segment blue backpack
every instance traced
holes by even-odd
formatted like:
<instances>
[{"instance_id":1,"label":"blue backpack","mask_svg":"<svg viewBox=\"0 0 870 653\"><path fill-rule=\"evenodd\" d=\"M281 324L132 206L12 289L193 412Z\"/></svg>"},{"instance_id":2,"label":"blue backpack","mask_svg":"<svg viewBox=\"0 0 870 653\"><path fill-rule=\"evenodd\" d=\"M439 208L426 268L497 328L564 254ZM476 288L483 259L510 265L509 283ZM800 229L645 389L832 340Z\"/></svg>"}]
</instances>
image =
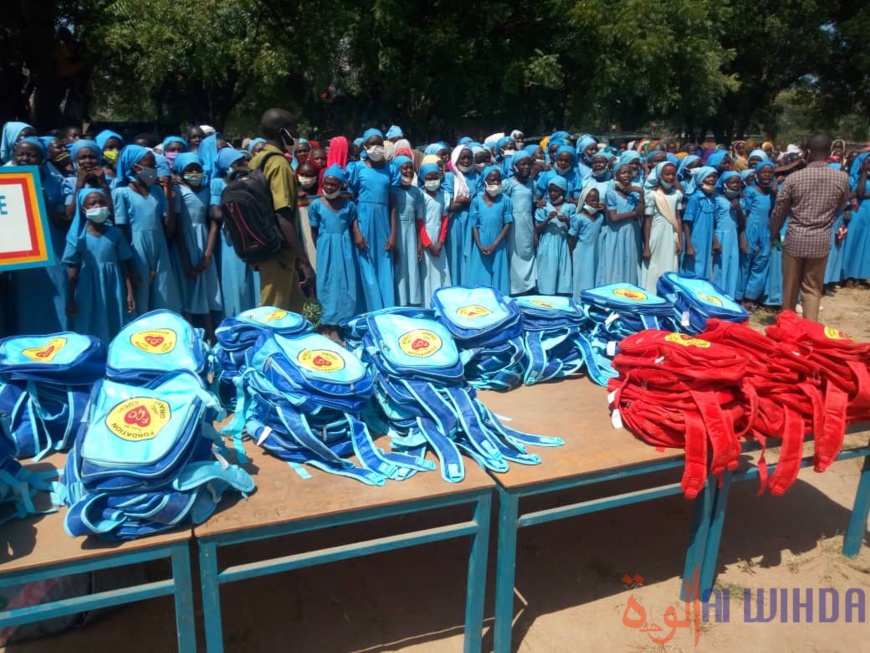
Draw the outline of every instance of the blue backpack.
<instances>
[{"instance_id":1,"label":"blue backpack","mask_svg":"<svg viewBox=\"0 0 870 653\"><path fill-rule=\"evenodd\" d=\"M516 299L523 316L524 338L524 384L529 385L567 376L580 370L584 361L583 351L579 339L583 317L572 298L557 296L523 296Z\"/></svg>"},{"instance_id":2,"label":"blue backpack","mask_svg":"<svg viewBox=\"0 0 870 653\"><path fill-rule=\"evenodd\" d=\"M237 381L246 366L246 354L261 337L272 335L292 336L313 331L313 327L310 322L299 314L272 307L263 306L245 311L236 316L225 318L215 332L217 342L212 349L212 362L214 373L214 388L223 406L230 411L235 410L238 392Z\"/></svg>"},{"instance_id":3,"label":"blue backpack","mask_svg":"<svg viewBox=\"0 0 870 653\"><path fill-rule=\"evenodd\" d=\"M416 307L392 307L378 310L356 316L345 321L339 325L339 332L348 349L355 351L360 348L368 329L368 319L377 315L385 314L394 315L403 315L407 317L426 319L435 319L435 310Z\"/></svg>"},{"instance_id":4,"label":"blue backpack","mask_svg":"<svg viewBox=\"0 0 870 653\"><path fill-rule=\"evenodd\" d=\"M422 458L430 446L440 461L442 477L449 482L460 482L465 475L461 452L468 455L485 468L501 472L508 471L508 460L526 464L538 464L541 458L525 451L525 444L556 446L563 443L560 439L529 435L505 427L477 398L474 390L463 380L463 367L457 347L446 328L433 320L383 312L368 317L365 337L363 341L364 360L373 366L375 375L375 395L393 443L393 448Z\"/></svg>"},{"instance_id":5,"label":"blue backpack","mask_svg":"<svg viewBox=\"0 0 870 653\"><path fill-rule=\"evenodd\" d=\"M673 304L632 284L618 283L586 290L581 293L581 310L585 317L581 338L587 373L590 379L599 385L606 386L609 379L618 377L611 363L616 354L619 342L630 335L646 329L673 331L678 330L673 317Z\"/></svg>"},{"instance_id":6,"label":"blue backpack","mask_svg":"<svg viewBox=\"0 0 870 653\"><path fill-rule=\"evenodd\" d=\"M149 312L126 325L112 341L109 346L106 367L107 379L135 384L145 383L173 371L189 371L205 379L208 373L208 350L202 329L194 329L183 317L171 311L162 309Z\"/></svg>"},{"instance_id":7,"label":"blue backpack","mask_svg":"<svg viewBox=\"0 0 870 653\"><path fill-rule=\"evenodd\" d=\"M522 384L523 368L523 328L522 315L515 301L505 297L499 290L491 287L469 287L443 287L434 292L431 303L439 322L446 327L453 337L464 363L464 377L476 389L509 390Z\"/></svg>"},{"instance_id":8,"label":"blue backpack","mask_svg":"<svg viewBox=\"0 0 870 653\"><path fill-rule=\"evenodd\" d=\"M242 376L247 393L245 413L246 430L258 444L278 457L289 462L309 464L328 472L353 478L372 485L383 485L387 479L403 480L415 471L433 469L434 465L414 455L382 452L374 443L368 428L362 420L362 413L369 408L373 391L373 377L356 356L330 339L318 334L310 333L288 337L277 335L258 340L249 357L249 365ZM361 465L355 465L349 458L355 454Z\"/></svg>"},{"instance_id":9,"label":"blue backpack","mask_svg":"<svg viewBox=\"0 0 870 653\"><path fill-rule=\"evenodd\" d=\"M0 428L12 443L14 455L19 458L40 458L52 450L66 451L72 444L84 413L93 384L104 376L106 364L106 347L98 338L66 332L41 336L27 336L6 338L0 341Z\"/></svg>"},{"instance_id":10,"label":"blue backpack","mask_svg":"<svg viewBox=\"0 0 870 653\"><path fill-rule=\"evenodd\" d=\"M70 506L65 518L65 529L70 536L94 534L105 539L131 539L173 528L181 523L200 524L214 511L223 493L232 488L246 494L254 489L254 482L244 470L228 463L219 454L222 444L210 426L217 404L198 376L189 371L168 373L139 387L106 379L95 387L93 402L87 422L83 424L68 458L63 481L55 486L55 501Z\"/></svg>"},{"instance_id":11,"label":"blue backpack","mask_svg":"<svg viewBox=\"0 0 870 653\"><path fill-rule=\"evenodd\" d=\"M742 323L748 321L749 315L745 309L731 298L717 285L709 281L690 274L680 274L669 272L661 276L657 285L657 293L673 304L675 317L682 331L696 336L705 330L708 319L713 318L729 322Z\"/></svg>"},{"instance_id":12,"label":"blue backpack","mask_svg":"<svg viewBox=\"0 0 870 653\"><path fill-rule=\"evenodd\" d=\"M4 434L0 432L0 524L13 518L18 518L47 511L37 510L32 499L41 491L50 491L51 485L48 479L57 474L53 470L47 474L36 473L25 469L15 459L15 443Z\"/></svg>"}]
</instances>

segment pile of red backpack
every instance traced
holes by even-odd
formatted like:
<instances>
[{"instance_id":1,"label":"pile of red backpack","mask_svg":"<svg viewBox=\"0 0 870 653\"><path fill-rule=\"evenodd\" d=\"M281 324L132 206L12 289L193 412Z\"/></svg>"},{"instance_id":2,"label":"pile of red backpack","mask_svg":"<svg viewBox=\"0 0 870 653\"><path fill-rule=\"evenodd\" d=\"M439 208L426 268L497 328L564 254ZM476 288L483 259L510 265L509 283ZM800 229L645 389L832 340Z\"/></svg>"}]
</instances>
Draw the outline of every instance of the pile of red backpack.
<instances>
[{"instance_id":1,"label":"pile of red backpack","mask_svg":"<svg viewBox=\"0 0 870 653\"><path fill-rule=\"evenodd\" d=\"M703 487L709 471L718 476L737 467L743 440L755 440L763 447L759 465L762 492L767 486L773 495L780 495L794 483L800 468L805 435L815 436L814 469L823 472L840 453L847 425L870 420L870 344L858 343L845 334L785 311L763 335L742 324L710 320L704 332L696 336L647 329L622 341L613 365L619 376L608 383L614 425L623 424L641 439L658 447L684 448L687 455L682 485L686 498L694 498ZM764 452L769 438L775 438L782 448L774 473L768 478Z\"/></svg>"}]
</instances>

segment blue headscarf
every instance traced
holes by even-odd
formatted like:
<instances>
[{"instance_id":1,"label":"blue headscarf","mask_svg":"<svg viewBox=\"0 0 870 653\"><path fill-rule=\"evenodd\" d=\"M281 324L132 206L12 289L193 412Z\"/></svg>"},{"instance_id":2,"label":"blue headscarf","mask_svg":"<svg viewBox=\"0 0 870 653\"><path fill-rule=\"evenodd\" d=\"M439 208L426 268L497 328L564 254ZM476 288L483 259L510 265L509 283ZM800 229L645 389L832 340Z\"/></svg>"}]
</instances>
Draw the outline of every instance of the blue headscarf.
<instances>
[{"instance_id":1,"label":"blue headscarf","mask_svg":"<svg viewBox=\"0 0 870 653\"><path fill-rule=\"evenodd\" d=\"M403 134L402 130L399 126L395 125L391 125L386 134L386 139L390 140L394 140L398 138L403 138Z\"/></svg>"},{"instance_id":2,"label":"blue headscarf","mask_svg":"<svg viewBox=\"0 0 870 653\"><path fill-rule=\"evenodd\" d=\"M671 165L672 167L677 165L669 161L663 161L658 163L651 173L648 176L644 183L644 190L652 190L660 186L660 175L665 166Z\"/></svg>"},{"instance_id":3,"label":"blue headscarf","mask_svg":"<svg viewBox=\"0 0 870 653\"><path fill-rule=\"evenodd\" d=\"M342 186L346 183L346 174L344 170L337 164L333 164L324 170L323 178L330 177L334 178L339 181Z\"/></svg>"},{"instance_id":4,"label":"blue headscarf","mask_svg":"<svg viewBox=\"0 0 870 653\"><path fill-rule=\"evenodd\" d=\"M103 157L102 150L95 141L84 139L78 139L67 147L72 158L73 168L77 170L76 159L81 150L88 149L94 152L97 157L98 164L102 162Z\"/></svg>"},{"instance_id":5,"label":"blue headscarf","mask_svg":"<svg viewBox=\"0 0 870 653\"><path fill-rule=\"evenodd\" d=\"M567 141L563 139L556 138L550 140L547 145L547 152L554 146L558 147L557 148L568 145Z\"/></svg>"},{"instance_id":6,"label":"blue headscarf","mask_svg":"<svg viewBox=\"0 0 870 653\"><path fill-rule=\"evenodd\" d=\"M424 151L424 156L431 155L437 155L443 150L448 148L442 143L438 142L427 145Z\"/></svg>"},{"instance_id":7,"label":"blue headscarf","mask_svg":"<svg viewBox=\"0 0 870 653\"><path fill-rule=\"evenodd\" d=\"M264 143L264 145L267 141L263 138L261 137L257 137L257 138L252 139L249 144L249 149L252 150L257 144ZM224 148L227 149L231 149L229 148Z\"/></svg>"},{"instance_id":8,"label":"blue headscarf","mask_svg":"<svg viewBox=\"0 0 870 653\"><path fill-rule=\"evenodd\" d=\"M214 175L218 177L226 176L232 164L245 157L242 151L228 147L220 150L218 153L214 163Z\"/></svg>"},{"instance_id":9,"label":"blue headscarf","mask_svg":"<svg viewBox=\"0 0 870 653\"><path fill-rule=\"evenodd\" d=\"M42 154L44 160L46 156L46 147L43 143L39 137L33 136L24 138L17 144L24 143L28 143L35 146Z\"/></svg>"},{"instance_id":10,"label":"blue headscarf","mask_svg":"<svg viewBox=\"0 0 870 653\"><path fill-rule=\"evenodd\" d=\"M220 135L218 132L203 139L200 144L197 153L201 160L204 172L211 178L215 178L216 166L216 162L218 154L217 140Z\"/></svg>"},{"instance_id":11,"label":"blue headscarf","mask_svg":"<svg viewBox=\"0 0 870 653\"><path fill-rule=\"evenodd\" d=\"M762 161L770 161L769 157L765 151L761 149L752 150L747 158L747 160L753 157L760 157Z\"/></svg>"},{"instance_id":12,"label":"blue headscarf","mask_svg":"<svg viewBox=\"0 0 870 653\"><path fill-rule=\"evenodd\" d=\"M467 136L463 136L465 137L462 137L458 140L457 145L464 145L469 144L473 142L472 138Z\"/></svg>"},{"instance_id":13,"label":"blue headscarf","mask_svg":"<svg viewBox=\"0 0 870 653\"><path fill-rule=\"evenodd\" d=\"M532 159L531 154L525 150L525 148L517 152L511 159L511 165L515 168L518 163L526 159Z\"/></svg>"},{"instance_id":14,"label":"blue headscarf","mask_svg":"<svg viewBox=\"0 0 870 653\"><path fill-rule=\"evenodd\" d=\"M522 151L526 153L531 156L532 156L540 149L540 145L535 144L531 144L523 147Z\"/></svg>"},{"instance_id":15,"label":"blue headscarf","mask_svg":"<svg viewBox=\"0 0 870 653\"><path fill-rule=\"evenodd\" d=\"M559 140L566 141L571 137L567 131L556 131L551 134L549 143L551 143L555 140Z\"/></svg>"},{"instance_id":16,"label":"blue headscarf","mask_svg":"<svg viewBox=\"0 0 870 653\"><path fill-rule=\"evenodd\" d=\"M85 231L87 223L87 219L84 213L84 209L83 204L87 196L93 193L99 193L104 199L108 199L106 194L101 188L82 188L76 193L75 200L75 207L69 230L66 236L66 250L75 249L78 240Z\"/></svg>"},{"instance_id":17,"label":"blue headscarf","mask_svg":"<svg viewBox=\"0 0 870 653\"><path fill-rule=\"evenodd\" d=\"M727 171L721 174L717 182L717 190L724 194L724 186L725 182L731 178L736 177L740 178L739 172L731 171Z\"/></svg>"},{"instance_id":18,"label":"blue headscarf","mask_svg":"<svg viewBox=\"0 0 870 653\"><path fill-rule=\"evenodd\" d=\"M558 175L551 175L547 181L547 187L551 186L556 186L563 190L563 197L567 192L568 184L565 178L557 174Z\"/></svg>"},{"instance_id":19,"label":"blue headscarf","mask_svg":"<svg viewBox=\"0 0 870 653\"><path fill-rule=\"evenodd\" d=\"M401 184L401 176L400 167L409 163L413 164L412 159L404 155L396 156L390 163L391 175L391 181L392 185L397 186Z\"/></svg>"},{"instance_id":20,"label":"blue headscarf","mask_svg":"<svg viewBox=\"0 0 870 653\"><path fill-rule=\"evenodd\" d=\"M46 153L52 144L53 143L58 140L58 137L51 135L41 136L38 137L40 141L45 149Z\"/></svg>"},{"instance_id":21,"label":"blue headscarf","mask_svg":"<svg viewBox=\"0 0 870 653\"><path fill-rule=\"evenodd\" d=\"M135 180L135 174L132 170L132 166L136 164L152 150L139 145L131 144L124 147L120 152L117 165L117 175L118 183L127 183Z\"/></svg>"},{"instance_id":22,"label":"blue headscarf","mask_svg":"<svg viewBox=\"0 0 870 653\"><path fill-rule=\"evenodd\" d=\"M642 157L639 153L633 150L627 150L619 158L617 171L623 164L629 164L634 161L640 161ZM632 182L636 184L638 183L642 183L644 176L643 170L642 168L637 171L637 175L633 178Z\"/></svg>"},{"instance_id":23,"label":"blue headscarf","mask_svg":"<svg viewBox=\"0 0 870 653\"><path fill-rule=\"evenodd\" d=\"M850 172L850 187L852 191L856 191L861 175L861 170L864 161L870 154L870 152L859 154L854 160Z\"/></svg>"},{"instance_id":24,"label":"blue headscarf","mask_svg":"<svg viewBox=\"0 0 870 653\"><path fill-rule=\"evenodd\" d=\"M440 169L436 163L428 163L423 165L422 164L419 174L421 181L424 181L426 176L427 175L433 172L440 173Z\"/></svg>"},{"instance_id":25,"label":"blue headscarf","mask_svg":"<svg viewBox=\"0 0 870 653\"><path fill-rule=\"evenodd\" d=\"M384 137L383 133L379 129L375 128L368 128L364 133L362 137L362 143L363 145L371 138L375 136Z\"/></svg>"},{"instance_id":26,"label":"blue headscarf","mask_svg":"<svg viewBox=\"0 0 870 653\"><path fill-rule=\"evenodd\" d=\"M84 218L83 210L84 212L83 204L85 200L90 194L95 193L101 195L104 199L108 199L104 190L99 188L82 188L77 192L76 199L76 213L81 213Z\"/></svg>"},{"instance_id":27,"label":"blue headscarf","mask_svg":"<svg viewBox=\"0 0 870 653\"><path fill-rule=\"evenodd\" d=\"M105 148L107 141L113 138L119 140L122 148L124 147L125 143L124 138L119 134L111 130L103 130L95 137L95 141L101 149Z\"/></svg>"},{"instance_id":28,"label":"blue headscarf","mask_svg":"<svg viewBox=\"0 0 870 653\"><path fill-rule=\"evenodd\" d=\"M4 164L11 159L14 151L14 147L22 131L26 129L33 129L32 125L22 122L13 122L5 123L2 130L2 139L0 139L0 164Z\"/></svg>"},{"instance_id":29,"label":"blue headscarf","mask_svg":"<svg viewBox=\"0 0 870 653\"><path fill-rule=\"evenodd\" d=\"M559 156L566 153L570 155L571 159L571 170L576 165L576 161L575 150L571 147L567 145L563 145L558 148L555 155L555 159L558 160Z\"/></svg>"},{"instance_id":30,"label":"blue headscarf","mask_svg":"<svg viewBox=\"0 0 870 653\"><path fill-rule=\"evenodd\" d=\"M364 139L361 137L359 137L355 139L354 138L353 145L360 149L363 147Z\"/></svg>"},{"instance_id":31,"label":"blue headscarf","mask_svg":"<svg viewBox=\"0 0 870 653\"><path fill-rule=\"evenodd\" d=\"M745 186L747 184L747 180L750 176L754 176L755 172L754 168L747 168L740 172L739 174Z\"/></svg>"},{"instance_id":32,"label":"blue headscarf","mask_svg":"<svg viewBox=\"0 0 870 653\"><path fill-rule=\"evenodd\" d=\"M598 176L596 176L590 163L588 177L587 178L593 179L598 182L603 182L611 180L611 174L609 169L606 165L605 167ZM599 151L590 159L594 163L595 158L600 158L604 159L605 163L609 163L609 155L604 151Z\"/></svg>"},{"instance_id":33,"label":"blue headscarf","mask_svg":"<svg viewBox=\"0 0 870 653\"><path fill-rule=\"evenodd\" d=\"M201 168L202 164L200 158L196 153L184 152L183 153L179 153L174 162L173 167L174 170L177 175L182 175L186 167L192 164L198 164Z\"/></svg>"},{"instance_id":34,"label":"blue headscarf","mask_svg":"<svg viewBox=\"0 0 870 653\"><path fill-rule=\"evenodd\" d=\"M727 150L716 150L710 154L706 160L705 165L712 167L718 171L723 161L729 154Z\"/></svg>"},{"instance_id":35,"label":"blue headscarf","mask_svg":"<svg viewBox=\"0 0 870 653\"><path fill-rule=\"evenodd\" d=\"M160 154L154 153L155 157L155 167L158 178L171 177L172 173L171 165L168 158Z\"/></svg>"},{"instance_id":36,"label":"blue headscarf","mask_svg":"<svg viewBox=\"0 0 870 653\"><path fill-rule=\"evenodd\" d=\"M501 178L501 170L499 166L495 165L488 166L482 171L480 179L482 184L485 186L486 182L486 178L493 172L498 172Z\"/></svg>"},{"instance_id":37,"label":"blue headscarf","mask_svg":"<svg viewBox=\"0 0 870 653\"><path fill-rule=\"evenodd\" d=\"M692 173L692 178L693 192L696 190L700 190L704 180L712 174L718 174L717 170L710 166L704 166L695 169Z\"/></svg>"},{"instance_id":38,"label":"blue headscarf","mask_svg":"<svg viewBox=\"0 0 870 653\"><path fill-rule=\"evenodd\" d=\"M177 143L182 144L183 148L182 152L188 152L188 143L183 137L172 135L165 138L162 143L162 149L165 151L168 146L173 143Z\"/></svg>"},{"instance_id":39,"label":"blue headscarf","mask_svg":"<svg viewBox=\"0 0 870 653\"><path fill-rule=\"evenodd\" d=\"M701 161L699 156L689 154L681 159L678 164L677 176L682 182L688 178L691 178L691 172L692 168L687 167L689 166L697 161Z\"/></svg>"},{"instance_id":40,"label":"blue headscarf","mask_svg":"<svg viewBox=\"0 0 870 653\"><path fill-rule=\"evenodd\" d=\"M772 178L769 186L764 186L758 179L758 172L765 167L771 167L775 173L776 167L775 163L768 159L760 162L755 166L754 171L756 176L755 178L756 184L762 187L772 188L776 186L776 181L775 177Z\"/></svg>"},{"instance_id":41,"label":"blue headscarf","mask_svg":"<svg viewBox=\"0 0 870 653\"><path fill-rule=\"evenodd\" d=\"M585 154L586 148L594 144L597 144L597 140L592 136L587 134L579 138L577 143L576 150L577 158L587 164L587 165L591 163L591 158L587 158Z\"/></svg>"}]
</instances>

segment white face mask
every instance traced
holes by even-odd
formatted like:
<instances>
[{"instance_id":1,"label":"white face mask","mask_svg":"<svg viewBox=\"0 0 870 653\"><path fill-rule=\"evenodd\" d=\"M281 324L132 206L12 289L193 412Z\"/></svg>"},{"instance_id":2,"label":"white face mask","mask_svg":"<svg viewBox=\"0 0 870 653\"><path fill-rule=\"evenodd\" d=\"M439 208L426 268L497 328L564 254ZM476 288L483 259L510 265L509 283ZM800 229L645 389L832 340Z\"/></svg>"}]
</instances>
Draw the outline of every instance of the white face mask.
<instances>
[{"instance_id":1,"label":"white face mask","mask_svg":"<svg viewBox=\"0 0 870 653\"><path fill-rule=\"evenodd\" d=\"M475 171L479 173L482 172L487 165L486 163L475 163L474 166Z\"/></svg>"},{"instance_id":2,"label":"white face mask","mask_svg":"<svg viewBox=\"0 0 870 653\"><path fill-rule=\"evenodd\" d=\"M96 224L102 224L106 222L110 215L110 210L106 207L95 207L88 209L86 209L85 214L88 220Z\"/></svg>"},{"instance_id":3,"label":"white face mask","mask_svg":"<svg viewBox=\"0 0 870 653\"><path fill-rule=\"evenodd\" d=\"M571 168L570 164L567 165L560 163L557 162L555 168L556 166L556 168L560 174L564 174L568 172Z\"/></svg>"},{"instance_id":4,"label":"white face mask","mask_svg":"<svg viewBox=\"0 0 870 653\"><path fill-rule=\"evenodd\" d=\"M716 185L715 183L711 183L709 184L706 183L702 184L702 189L707 192L709 193L715 191Z\"/></svg>"},{"instance_id":5,"label":"white face mask","mask_svg":"<svg viewBox=\"0 0 870 653\"><path fill-rule=\"evenodd\" d=\"M332 200L338 197L341 191L340 192L340 189L330 193L326 192L323 193L323 196L330 200Z\"/></svg>"},{"instance_id":6,"label":"white face mask","mask_svg":"<svg viewBox=\"0 0 870 653\"><path fill-rule=\"evenodd\" d=\"M423 183L427 191L436 191L440 188L441 182L439 178L434 180L427 180Z\"/></svg>"},{"instance_id":7,"label":"white face mask","mask_svg":"<svg viewBox=\"0 0 870 653\"><path fill-rule=\"evenodd\" d=\"M473 170L473 166L469 165L465 165L457 164L457 167L456 165L457 170L464 174L468 174L469 173Z\"/></svg>"},{"instance_id":8,"label":"white face mask","mask_svg":"<svg viewBox=\"0 0 870 653\"><path fill-rule=\"evenodd\" d=\"M584 204L583 210L590 214L595 214L599 211L598 207L593 206L589 204Z\"/></svg>"},{"instance_id":9,"label":"white face mask","mask_svg":"<svg viewBox=\"0 0 870 653\"><path fill-rule=\"evenodd\" d=\"M414 176L413 173L401 173L401 182L402 186L407 187L412 185L413 180Z\"/></svg>"},{"instance_id":10,"label":"white face mask","mask_svg":"<svg viewBox=\"0 0 870 653\"><path fill-rule=\"evenodd\" d=\"M384 146L371 146L366 148L367 155L371 160L375 162L381 162L384 158Z\"/></svg>"},{"instance_id":11,"label":"white face mask","mask_svg":"<svg viewBox=\"0 0 870 653\"><path fill-rule=\"evenodd\" d=\"M505 149L503 152L503 156L506 158L515 155L517 151L516 149Z\"/></svg>"},{"instance_id":12,"label":"white face mask","mask_svg":"<svg viewBox=\"0 0 870 653\"><path fill-rule=\"evenodd\" d=\"M500 182L498 183L486 183L486 193L492 197L498 196L501 192L502 186Z\"/></svg>"},{"instance_id":13,"label":"white face mask","mask_svg":"<svg viewBox=\"0 0 870 653\"><path fill-rule=\"evenodd\" d=\"M660 185L665 189L670 189L674 187L674 183L672 182L666 182L662 180L659 180Z\"/></svg>"},{"instance_id":14,"label":"white face mask","mask_svg":"<svg viewBox=\"0 0 870 653\"><path fill-rule=\"evenodd\" d=\"M317 177L299 176L298 180L300 184L303 188L309 188L317 183Z\"/></svg>"}]
</instances>

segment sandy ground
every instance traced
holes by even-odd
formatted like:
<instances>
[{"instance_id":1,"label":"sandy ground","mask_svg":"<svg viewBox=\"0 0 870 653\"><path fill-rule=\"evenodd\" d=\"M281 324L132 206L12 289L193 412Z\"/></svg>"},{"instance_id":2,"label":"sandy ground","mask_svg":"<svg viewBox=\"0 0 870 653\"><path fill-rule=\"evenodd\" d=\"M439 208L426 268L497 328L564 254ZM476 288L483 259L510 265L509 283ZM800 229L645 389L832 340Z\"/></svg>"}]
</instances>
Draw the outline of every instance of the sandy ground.
<instances>
[{"instance_id":1,"label":"sandy ground","mask_svg":"<svg viewBox=\"0 0 870 653\"><path fill-rule=\"evenodd\" d=\"M680 627L666 644L654 643L671 632L651 633L628 625L641 605L649 623L663 624L665 611L672 606L681 620L686 606L679 601L680 579L692 505L679 496L521 530L519 539L515 601L514 649L526 653L572 653L578 651L798 651L841 652L869 651L870 537L857 560L844 558L839 551L860 474L859 461L838 462L822 475L803 469L797 483L782 497L756 496L755 480L737 485L732 489L719 560L717 588L729 595L729 622L716 624L713 612L699 622L697 638L693 627ZM226 651L408 652L431 653L461 651L467 541L458 540L302 570L226 586L222 592ZM7 647L17 653L122 651L130 653L174 650L174 618L170 599L158 599L122 608L85 627L43 640ZM824 301L823 321L863 340L870 340L870 290L842 290ZM341 542L349 529L251 545L230 552L225 560L239 563L260 552L286 552ZM833 623L819 623L822 588L835 588L839 613ZM434 526L432 519L413 516L369 528L372 537L414 524ZM487 596L484 650L492 650L493 545ZM757 592L763 592L766 615L773 609L772 591L778 596L776 617L770 623L746 623L757 612ZM803 599L811 592L813 623L807 623L806 610L794 612L794 591ZM849 589L860 589L865 601L858 610L846 611L846 596ZM772 312L753 315L753 325L762 326L776 319ZM866 443L867 432L849 436L846 445ZM627 587L624 575L642 577L640 586ZM786 592L789 608L783 611L781 593ZM630 487L622 483L611 490L626 491Z\"/></svg>"}]
</instances>

